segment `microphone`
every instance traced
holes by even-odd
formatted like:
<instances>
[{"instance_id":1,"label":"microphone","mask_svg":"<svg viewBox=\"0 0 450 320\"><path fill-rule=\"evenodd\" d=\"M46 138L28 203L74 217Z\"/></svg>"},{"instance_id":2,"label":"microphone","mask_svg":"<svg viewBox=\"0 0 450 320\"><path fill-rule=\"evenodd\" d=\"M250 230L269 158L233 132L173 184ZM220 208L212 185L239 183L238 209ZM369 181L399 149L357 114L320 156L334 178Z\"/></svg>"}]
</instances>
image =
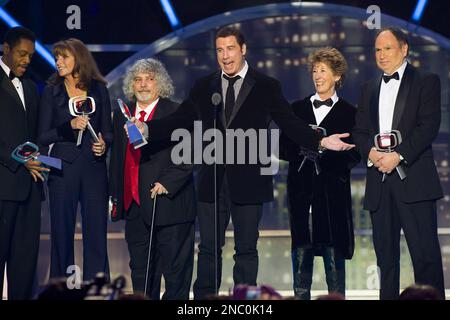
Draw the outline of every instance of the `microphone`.
<instances>
[{"instance_id":1,"label":"microphone","mask_svg":"<svg viewBox=\"0 0 450 320\"><path fill-rule=\"evenodd\" d=\"M213 105L217 107L221 102L222 98L220 94L216 92L214 93L213 94L211 100Z\"/></svg>"},{"instance_id":2,"label":"microphone","mask_svg":"<svg viewBox=\"0 0 450 320\"><path fill-rule=\"evenodd\" d=\"M219 106L222 100L221 94L220 94L216 92L212 95L211 99L212 103L214 106L214 114L215 120L218 116L220 111L220 107Z\"/></svg>"}]
</instances>

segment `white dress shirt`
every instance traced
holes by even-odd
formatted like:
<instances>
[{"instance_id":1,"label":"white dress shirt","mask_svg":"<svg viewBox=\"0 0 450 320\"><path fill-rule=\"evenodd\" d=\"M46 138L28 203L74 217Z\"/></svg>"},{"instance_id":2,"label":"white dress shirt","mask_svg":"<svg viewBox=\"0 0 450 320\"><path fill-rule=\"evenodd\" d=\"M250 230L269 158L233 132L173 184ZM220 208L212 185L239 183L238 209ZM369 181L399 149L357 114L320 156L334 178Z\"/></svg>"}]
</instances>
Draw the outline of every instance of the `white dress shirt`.
<instances>
[{"instance_id":1,"label":"white dress shirt","mask_svg":"<svg viewBox=\"0 0 450 320\"><path fill-rule=\"evenodd\" d=\"M140 116L140 112L143 111L146 113L144 120L144 121L148 121L148 119L153 110L156 106L159 101L159 98L157 98L157 99L144 109L143 109L140 107L138 102L136 102L136 107L135 118L139 120Z\"/></svg>"},{"instance_id":2,"label":"white dress shirt","mask_svg":"<svg viewBox=\"0 0 450 320\"><path fill-rule=\"evenodd\" d=\"M12 83L16 90L19 96L22 103L23 108L26 110L25 103L24 93L22 84L19 78L18 79L17 77L12 80ZM0 65L6 74L6 75L8 78L11 71L9 67L4 63L2 59L3 58L1 55L0 60Z\"/></svg>"},{"instance_id":3,"label":"white dress shirt","mask_svg":"<svg viewBox=\"0 0 450 320\"><path fill-rule=\"evenodd\" d=\"M315 116L317 126L318 125L319 125L331 110L340 98L337 95L336 90L331 98L333 102L332 106L330 107L324 105L318 108L315 108L313 104L314 100L318 100L323 101L320 97L318 93L317 93L310 98L312 108Z\"/></svg>"},{"instance_id":4,"label":"white dress shirt","mask_svg":"<svg viewBox=\"0 0 450 320\"><path fill-rule=\"evenodd\" d=\"M236 80L233 86L234 87L235 101L237 98L243 83L245 77L248 71L249 67L246 61L244 59L244 65L240 72L239 72L234 76L240 76L240 79ZM226 93L228 86L228 81L222 76L226 75L222 69L221 75L222 91L223 107L225 110L225 105Z\"/></svg>"},{"instance_id":5,"label":"white dress shirt","mask_svg":"<svg viewBox=\"0 0 450 320\"><path fill-rule=\"evenodd\" d=\"M399 80L392 79L386 83L385 83L383 79L381 81L380 93L379 98L379 123L380 133L389 132L392 128L392 123L395 105L399 89L403 75L407 65L406 59L401 66L393 73L398 72L399 76Z\"/></svg>"},{"instance_id":6,"label":"white dress shirt","mask_svg":"<svg viewBox=\"0 0 450 320\"><path fill-rule=\"evenodd\" d=\"M388 132L392 130L392 123L395 105L396 101L402 78L406 68L407 64L407 59L402 64L396 71L391 74L398 72L399 76L399 80L392 79L386 84L382 78L381 82L379 100L379 133ZM373 166L372 161L368 158L367 163L368 168ZM399 153L400 161L404 160L403 156ZM387 75L385 72L383 75Z\"/></svg>"}]
</instances>

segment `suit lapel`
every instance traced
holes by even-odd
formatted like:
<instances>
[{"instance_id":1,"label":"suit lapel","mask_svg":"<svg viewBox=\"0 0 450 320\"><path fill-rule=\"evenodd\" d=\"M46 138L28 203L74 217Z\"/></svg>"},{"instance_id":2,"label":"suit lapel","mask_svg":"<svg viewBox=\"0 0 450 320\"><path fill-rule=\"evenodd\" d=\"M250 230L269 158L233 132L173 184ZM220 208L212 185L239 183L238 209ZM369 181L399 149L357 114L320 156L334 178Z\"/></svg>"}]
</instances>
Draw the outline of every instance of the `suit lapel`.
<instances>
[{"instance_id":1,"label":"suit lapel","mask_svg":"<svg viewBox=\"0 0 450 320\"><path fill-rule=\"evenodd\" d=\"M24 112L23 104L14 86L8 76L7 76L2 68L0 68L0 77L1 75L0 85L6 92L8 94L15 99L15 100L22 110Z\"/></svg>"},{"instance_id":2,"label":"suit lapel","mask_svg":"<svg viewBox=\"0 0 450 320\"><path fill-rule=\"evenodd\" d=\"M160 98L156 106L154 107L156 108L152 119L153 120L164 118L167 112L167 108L164 108L164 104L167 103L163 100L165 99Z\"/></svg>"},{"instance_id":3,"label":"suit lapel","mask_svg":"<svg viewBox=\"0 0 450 320\"><path fill-rule=\"evenodd\" d=\"M324 128L330 127L330 123L331 124L335 121L337 113L338 113L339 109L339 105L341 101L341 99L339 99L333 106L329 112L327 114L322 121L319 126L322 127L326 127Z\"/></svg>"},{"instance_id":4,"label":"suit lapel","mask_svg":"<svg viewBox=\"0 0 450 320\"><path fill-rule=\"evenodd\" d=\"M370 116L373 128L374 128L375 133L379 133L379 98L381 83L381 76L373 83L370 98Z\"/></svg>"},{"instance_id":5,"label":"suit lapel","mask_svg":"<svg viewBox=\"0 0 450 320\"><path fill-rule=\"evenodd\" d=\"M393 130L398 128L398 125L405 109L406 105L407 98L411 84L412 76L412 71L410 65L408 64L403 75L399 90L397 96L395 104L393 117L392 124L392 128Z\"/></svg>"},{"instance_id":6,"label":"suit lapel","mask_svg":"<svg viewBox=\"0 0 450 320\"><path fill-rule=\"evenodd\" d=\"M247 97L254 85L256 81L254 77L252 76L251 69L249 68L238 95L232 114L228 123L227 122L227 127L228 127L235 117L239 110L242 106Z\"/></svg>"},{"instance_id":7,"label":"suit lapel","mask_svg":"<svg viewBox=\"0 0 450 320\"><path fill-rule=\"evenodd\" d=\"M305 118L304 120L308 122L308 124L318 125L317 124L317 123L314 112L313 107L309 96L309 98L305 99Z\"/></svg>"},{"instance_id":8,"label":"suit lapel","mask_svg":"<svg viewBox=\"0 0 450 320\"><path fill-rule=\"evenodd\" d=\"M30 128L34 128L36 121L35 116L36 114L34 108L35 110L35 104L33 100L33 97L31 89L29 85L28 81L22 81L22 83L24 94L24 99L26 108L25 108L27 120L29 125L28 127Z\"/></svg>"}]
</instances>

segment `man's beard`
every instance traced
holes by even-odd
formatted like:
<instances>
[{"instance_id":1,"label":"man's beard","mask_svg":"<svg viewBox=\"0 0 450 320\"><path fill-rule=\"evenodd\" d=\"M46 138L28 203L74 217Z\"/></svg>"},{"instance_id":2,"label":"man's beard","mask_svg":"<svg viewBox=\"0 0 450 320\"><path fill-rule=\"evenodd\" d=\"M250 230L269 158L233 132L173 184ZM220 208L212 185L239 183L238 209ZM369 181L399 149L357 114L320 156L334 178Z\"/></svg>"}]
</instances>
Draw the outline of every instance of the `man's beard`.
<instances>
[{"instance_id":1,"label":"man's beard","mask_svg":"<svg viewBox=\"0 0 450 320\"><path fill-rule=\"evenodd\" d=\"M146 92L140 93L141 92L136 92L135 95L138 101L149 101L151 99L152 95L150 92Z\"/></svg>"}]
</instances>

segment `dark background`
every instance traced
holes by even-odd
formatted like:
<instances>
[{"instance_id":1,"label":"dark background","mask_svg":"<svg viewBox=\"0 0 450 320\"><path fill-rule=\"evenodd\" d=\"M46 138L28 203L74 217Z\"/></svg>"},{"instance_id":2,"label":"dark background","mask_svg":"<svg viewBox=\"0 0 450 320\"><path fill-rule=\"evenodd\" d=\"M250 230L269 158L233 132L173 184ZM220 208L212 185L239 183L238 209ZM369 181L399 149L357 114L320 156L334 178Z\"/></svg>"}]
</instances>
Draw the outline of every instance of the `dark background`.
<instances>
[{"instance_id":1,"label":"dark background","mask_svg":"<svg viewBox=\"0 0 450 320\"><path fill-rule=\"evenodd\" d=\"M87 44L148 44L173 31L171 26L158 0L132 0L122 1L100 0L60 0L56 1L44 0L0 0L2 7L21 24L33 30L36 34L40 42L50 46L57 41L69 37L77 37ZM214 15L242 8L273 3L281 3L290 1L259 0L170 0L183 27ZM450 7L450 2L443 0L429 0L419 25L448 37L450 36L450 25L448 15ZM349 1L321 1L328 3L341 4L365 9L371 5L378 5L382 13L397 17L407 21L411 19L417 0L386 1L366 0L359 1L351 0ZM95 52L94 55L101 71L105 75L134 52ZM52 72L51 67L40 57L36 57L31 66L29 73L35 81L42 84ZM66 12L67 7L74 4L78 5L81 10L81 30L69 30L66 26L66 21L69 16ZM4 22L0 22L0 33L2 37L8 28Z\"/></svg>"}]
</instances>

